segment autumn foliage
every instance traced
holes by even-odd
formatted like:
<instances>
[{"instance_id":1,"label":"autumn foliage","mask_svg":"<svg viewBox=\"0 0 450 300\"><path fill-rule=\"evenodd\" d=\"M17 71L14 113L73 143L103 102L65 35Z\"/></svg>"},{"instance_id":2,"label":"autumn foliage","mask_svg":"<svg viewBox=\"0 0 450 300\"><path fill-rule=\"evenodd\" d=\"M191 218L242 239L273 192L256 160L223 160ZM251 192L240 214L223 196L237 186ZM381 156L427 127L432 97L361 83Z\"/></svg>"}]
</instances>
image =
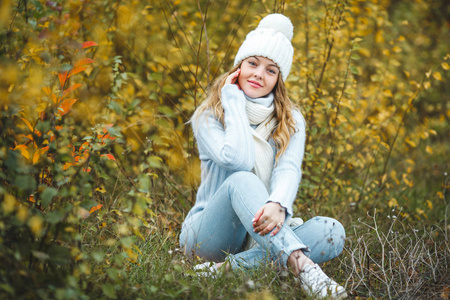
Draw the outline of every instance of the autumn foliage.
<instances>
[{"instance_id":1,"label":"autumn foliage","mask_svg":"<svg viewBox=\"0 0 450 300\"><path fill-rule=\"evenodd\" d=\"M0 296L30 298L76 298L101 295L112 298L119 297L121 283L143 254L138 244L159 233L175 240L183 218L193 204L200 177L200 166L191 128L186 123L204 96L210 82L231 66L237 49L247 33L269 12L282 12L291 18L295 28L293 65L286 83L291 100L300 108L307 122L307 143L303 169L303 177L294 211L306 219L315 215L333 215L351 227L357 218L375 209L381 213L401 208L398 216L413 224L444 226L448 212L447 195L448 179L449 71L450 66L448 8L447 2L373 0L323 1L130 1L124 2L72 0L68 1L8 0L0 3L0 200Z\"/></svg>"}]
</instances>

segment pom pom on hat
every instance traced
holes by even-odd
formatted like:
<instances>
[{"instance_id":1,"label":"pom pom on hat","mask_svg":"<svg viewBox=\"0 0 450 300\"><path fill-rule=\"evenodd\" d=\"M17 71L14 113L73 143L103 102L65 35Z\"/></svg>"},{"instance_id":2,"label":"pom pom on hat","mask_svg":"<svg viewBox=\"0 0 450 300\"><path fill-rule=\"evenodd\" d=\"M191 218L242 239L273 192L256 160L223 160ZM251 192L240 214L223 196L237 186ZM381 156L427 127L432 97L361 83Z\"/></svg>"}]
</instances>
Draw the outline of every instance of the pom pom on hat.
<instances>
[{"instance_id":1,"label":"pom pom on hat","mask_svg":"<svg viewBox=\"0 0 450 300\"><path fill-rule=\"evenodd\" d=\"M292 40L293 36L293 26L290 20L285 16L281 14L272 14L267 16L261 20L258 26L258 28L271 28L283 34L290 41Z\"/></svg>"},{"instance_id":2,"label":"pom pom on hat","mask_svg":"<svg viewBox=\"0 0 450 300\"><path fill-rule=\"evenodd\" d=\"M235 58L234 65L238 65L243 60L251 56L263 56L268 58L275 62L280 69L283 81L287 78L292 64L293 56L293 48L291 42L293 35L293 26L289 18L280 14L270 14L261 20L257 28L249 33L238 51Z\"/></svg>"}]
</instances>

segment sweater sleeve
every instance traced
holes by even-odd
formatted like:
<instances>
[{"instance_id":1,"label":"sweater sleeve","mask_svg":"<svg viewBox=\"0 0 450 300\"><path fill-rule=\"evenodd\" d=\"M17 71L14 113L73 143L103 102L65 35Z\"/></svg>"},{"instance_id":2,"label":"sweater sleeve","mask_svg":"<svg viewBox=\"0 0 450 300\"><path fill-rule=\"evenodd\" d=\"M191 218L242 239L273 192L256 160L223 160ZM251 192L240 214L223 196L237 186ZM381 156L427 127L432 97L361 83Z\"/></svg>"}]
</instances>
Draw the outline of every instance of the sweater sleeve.
<instances>
[{"instance_id":1,"label":"sweater sleeve","mask_svg":"<svg viewBox=\"0 0 450 300\"><path fill-rule=\"evenodd\" d=\"M197 117L193 117L193 129L197 142L201 161L211 159L218 165L231 171L251 171L254 165L254 147L251 129L245 110L246 101L243 92L238 89L236 85L225 85L221 91L221 100L224 111L224 126L211 114L207 112Z\"/></svg>"},{"instance_id":2,"label":"sweater sleeve","mask_svg":"<svg viewBox=\"0 0 450 300\"><path fill-rule=\"evenodd\" d=\"M303 117L300 112L294 110L294 117L297 122L297 132L291 136L289 144L284 154L279 158L278 162L275 166L272 175L270 189L271 191L267 202L277 202L286 209L287 217L291 217L293 212L292 208L294 200L295 200L301 178L301 167L304 153L306 133L305 134L306 125Z\"/></svg>"}]
</instances>

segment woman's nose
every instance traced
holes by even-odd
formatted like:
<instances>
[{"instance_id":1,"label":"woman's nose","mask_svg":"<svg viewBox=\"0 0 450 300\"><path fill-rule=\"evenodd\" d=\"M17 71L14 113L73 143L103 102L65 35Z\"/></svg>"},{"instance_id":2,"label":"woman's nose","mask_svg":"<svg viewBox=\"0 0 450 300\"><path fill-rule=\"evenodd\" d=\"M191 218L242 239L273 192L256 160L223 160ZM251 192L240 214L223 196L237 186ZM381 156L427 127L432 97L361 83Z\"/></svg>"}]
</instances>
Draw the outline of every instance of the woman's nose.
<instances>
[{"instance_id":1,"label":"woman's nose","mask_svg":"<svg viewBox=\"0 0 450 300\"><path fill-rule=\"evenodd\" d=\"M254 72L254 76L258 78L262 78L264 73L263 70L263 68L256 68Z\"/></svg>"}]
</instances>

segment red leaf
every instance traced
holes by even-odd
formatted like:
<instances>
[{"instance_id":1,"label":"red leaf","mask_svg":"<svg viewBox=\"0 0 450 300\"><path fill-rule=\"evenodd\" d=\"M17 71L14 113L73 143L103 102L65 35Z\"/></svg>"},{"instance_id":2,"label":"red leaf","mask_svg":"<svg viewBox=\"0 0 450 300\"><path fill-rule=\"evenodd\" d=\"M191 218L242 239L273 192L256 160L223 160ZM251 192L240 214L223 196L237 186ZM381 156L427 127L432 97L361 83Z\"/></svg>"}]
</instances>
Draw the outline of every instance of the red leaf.
<instances>
[{"instance_id":1,"label":"red leaf","mask_svg":"<svg viewBox=\"0 0 450 300\"><path fill-rule=\"evenodd\" d=\"M63 90L66 81L68 77L67 78L68 72L66 71L62 73L59 73L58 75L61 87Z\"/></svg>"},{"instance_id":2,"label":"red leaf","mask_svg":"<svg viewBox=\"0 0 450 300\"><path fill-rule=\"evenodd\" d=\"M114 161L116 160L114 156L111 154L104 154L100 156L106 157L111 160L115 160Z\"/></svg>"},{"instance_id":3,"label":"red leaf","mask_svg":"<svg viewBox=\"0 0 450 300\"><path fill-rule=\"evenodd\" d=\"M82 44L82 49L89 48L89 47L98 46L98 44L92 41L87 41L83 43Z\"/></svg>"},{"instance_id":4,"label":"red leaf","mask_svg":"<svg viewBox=\"0 0 450 300\"><path fill-rule=\"evenodd\" d=\"M89 150L89 144L90 146L89 142L84 142L79 148L79 153L82 153L83 149L88 150Z\"/></svg>"},{"instance_id":5,"label":"red leaf","mask_svg":"<svg viewBox=\"0 0 450 300\"><path fill-rule=\"evenodd\" d=\"M74 68L75 68L88 64L95 62L95 60L88 58L84 58L82 59L81 59L74 64Z\"/></svg>"},{"instance_id":6,"label":"red leaf","mask_svg":"<svg viewBox=\"0 0 450 300\"><path fill-rule=\"evenodd\" d=\"M71 110L72 106L77 100L78 99L67 99L63 101L58 108L58 112L57 113L61 116L65 115L66 114Z\"/></svg>"},{"instance_id":7,"label":"red leaf","mask_svg":"<svg viewBox=\"0 0 450 300\"><path fill-rule=\"evenodd\" d=\"M68 77L69 79L72 76L85 70L87 68L84 66L80 66L82 67L77 67L70 70Z\"/></svg>"},{"instance_id":8,"label":"red leaf","mask_svg":"<svg viewBox=\"0 0 450 300\"><path fill-rule=\"evenodd\" d=\"M62 98L66 97L67 95L75 90L81 86L83 85L81 84L75 84L71 86L65 90L63 92Z\"/></svg>"},{"instance_id":9,"label":"red leaf","mask_svg":"<svg viewBox=\"0 0 450 300\"><path fill-rule=\"evenodd\" d=\"M103 205L104 204L100 204L95 206L94 206L90 209L89 213L91 214L96 211L100 209Z\"/></svg>"}]
</instances>

